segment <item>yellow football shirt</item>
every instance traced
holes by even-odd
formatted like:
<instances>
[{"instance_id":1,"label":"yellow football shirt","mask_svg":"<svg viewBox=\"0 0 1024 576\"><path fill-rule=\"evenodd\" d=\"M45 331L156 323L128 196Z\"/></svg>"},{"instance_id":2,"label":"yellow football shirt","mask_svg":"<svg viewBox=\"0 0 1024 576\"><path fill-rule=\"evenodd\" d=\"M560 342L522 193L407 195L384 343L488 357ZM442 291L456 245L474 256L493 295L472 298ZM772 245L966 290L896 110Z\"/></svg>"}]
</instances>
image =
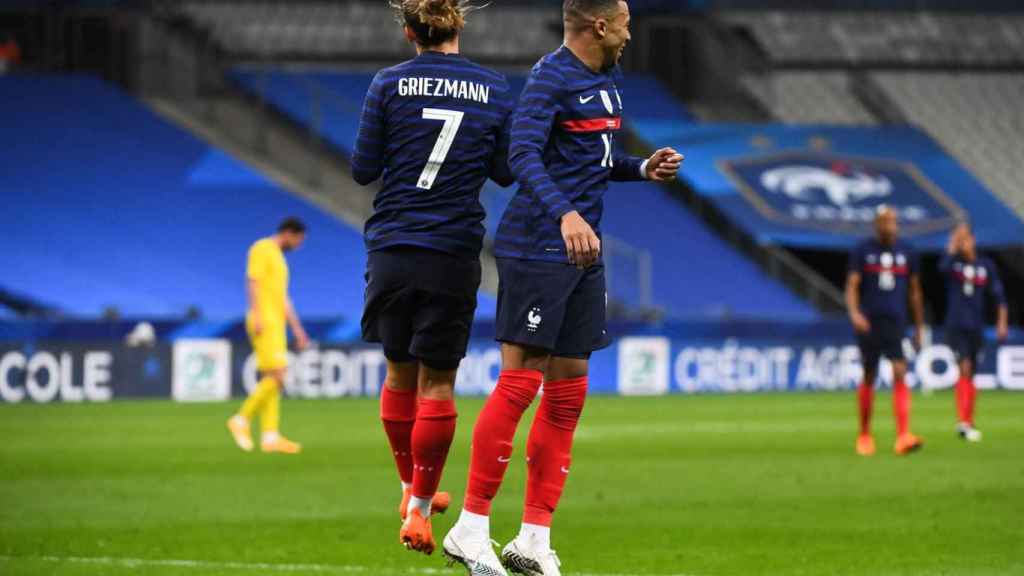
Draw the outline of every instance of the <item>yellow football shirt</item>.
<instances>
[{"instance_id":1,"label":"yellow football shirt","mask_svg":"<svg viewBox=\"0 0 1024 576\"><path fill-rule=\"evenodd\" d=\"M272 239L266 238L256 242L250 247L248 255L247 279L257 281L257 313L264 328L284 327L286 320L286 307L289 278L288 266L281 249Z\"/></svg>"}]
</instances>

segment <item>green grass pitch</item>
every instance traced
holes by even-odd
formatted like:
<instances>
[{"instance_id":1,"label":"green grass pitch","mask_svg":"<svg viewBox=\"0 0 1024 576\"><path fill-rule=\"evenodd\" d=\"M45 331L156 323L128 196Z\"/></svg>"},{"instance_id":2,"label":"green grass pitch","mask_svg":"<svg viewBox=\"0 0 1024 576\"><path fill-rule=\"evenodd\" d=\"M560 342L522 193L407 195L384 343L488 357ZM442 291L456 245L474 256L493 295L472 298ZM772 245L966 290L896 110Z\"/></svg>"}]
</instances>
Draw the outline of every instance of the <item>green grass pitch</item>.
<instances>
[{"instance_id":1,"label":"green grass pitch","mask_svg":"<svg viewBox=\"0 0 1024 576\"><path fill-rule=\"evenodd\" d=\"M928 442L923 452L904 459L893 455L890 395L879 394L875 413L879 454L867 460L854 455L855 418L852 393L590 399L578 434L573 469L552 534L566 575L806 576L810 575L1024 575L1024 394L983 393L979 400L984 443L968 446L954 437L951 394L914 398L913 428ZM372 399L284 402L284 431L304 443L305 453L296 457L241 453L231 442L223 424L235 404L182 405L161 401L92 405L0 406L0 574L118 575L361 574L373 575L462 574L445 566L439 552L430 558L405 551L397 544L399 486ZM525 469L521 444L493 513L493 536L503 543L515 534L521 508ZM482 400L461 399L460 427L442 487L452 491L457 511L465 484L470 432ZM455 511L434 521L439 542L456 517Z\"/></svg>"}]
</instances>

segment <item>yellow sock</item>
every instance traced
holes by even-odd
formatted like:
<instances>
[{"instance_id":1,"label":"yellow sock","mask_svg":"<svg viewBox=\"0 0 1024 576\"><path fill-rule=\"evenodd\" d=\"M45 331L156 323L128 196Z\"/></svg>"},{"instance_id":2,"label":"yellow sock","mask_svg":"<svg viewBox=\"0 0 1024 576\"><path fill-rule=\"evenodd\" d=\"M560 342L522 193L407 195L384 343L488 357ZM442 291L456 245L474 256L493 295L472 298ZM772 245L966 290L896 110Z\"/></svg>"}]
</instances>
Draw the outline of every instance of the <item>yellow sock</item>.
<instances>
[{"instance_id":1,"label":"yellow sock","mask_svg":"<svg viewBox=\"0 0 1024 576\"><path fill-rule=\"evenodd\" d=\"M276 384L271 394L268 394L264 401L260 411L261 429L264 437L271 435L275 435L278 433L280 418L280 392Z\"/></svg>"},{"instance_id":2,"label":"yellow sock","mask_svg":"<svg viewBox=\"0 0 1024 576\"><path fill-rule=\"evenodd\" d=\"M251 421L257 412L263 408L271 395L277 394L278 390L278 385L275 379L265 375L260 381L255 389L250 394L241 407L239 414L248 420Z\"/></svg>"}]
</instances>

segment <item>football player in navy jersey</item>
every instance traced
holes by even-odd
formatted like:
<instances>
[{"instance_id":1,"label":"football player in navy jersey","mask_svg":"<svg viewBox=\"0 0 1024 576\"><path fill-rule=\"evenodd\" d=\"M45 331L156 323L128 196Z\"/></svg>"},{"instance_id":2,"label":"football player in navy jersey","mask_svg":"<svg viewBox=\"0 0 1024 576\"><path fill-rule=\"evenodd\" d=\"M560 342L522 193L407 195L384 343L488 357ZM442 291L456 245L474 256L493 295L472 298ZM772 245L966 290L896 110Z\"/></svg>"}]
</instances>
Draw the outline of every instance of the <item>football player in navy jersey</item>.
<instances>
[{"instance_id":1,"label":"football player in navy jersey","mask_svg":"<svg viewBox=\"0 0 1024 576\"><path fill-rule=\"evenodd\" d=\"M857 453L866 456L874 454L875 444L870 429L874 384L877 377L880 358L884 356L891 361L893 368L893 403L898 437L894 449L897 454L906 455L924 446L922 440L911 433L909 427L910 393L905 381L907 363L903 351L903 340L906 330L908 301L914 322L914 344L919 350L923 331L923 298L919 276L917 256L910 244L898 238L898 220L895 210L881 206L875 219L876 237L862 242L855 247L849 258L846 288L846 301L851 322L856 333L864 375L858 389L860 432L856 444Z\"/></svg>"},{"instance_id":2,"label":"football player in navy jersey","mask_svg":"<svg viewBox=\"0 0 1024 576\"><path fill-rule=\"evenodd\" d=\"M500 278L497 314L497 338L502 344L502 368L496 388L481 413L474 430L468 486L463 512L443 543L446 555L465 564L472 574L504 574L490 550L489 510L511 458L513 437L520 419L543 383L544 391L527 443L528 481L520 534L502 550L501 562L511 571L534 576L558 576L560 563L550 546L550 524L570 469L572 438L585 401L590 353L610 345L606 329L606 290L599 228L608 181L674 180L683 157L667 147L646 159L621 155L615 142L622 125L624 98L619 88L621 73L617 64L630 36L628 3L620 0L565 0L563 6L565 44L535 64L513 116L509 162L520 186L502 218L494 245Z\"/></svg>"},{"instance_id":3,"label":"football player in navy jersey","mask_svg":"<svg viewBox=\"0 0 1024 576\"><path fill-rule=\"evenodd\" d=\"M999 341L1004 341L1008 335L1008 309L1004 291L997 269L992 260L977 253L975 238L969 225L963 224L956 228L951 236L947 252L941 260L939 268L946 281L947 289L947 309L945 323L946 340L957 358L960 376L955 388L955 394L958 417L957 431L960 437L971 442L979 442L982 437L981 432L974 427L974 413L976 394L973 377L984 347L984 332L986 308L989 301L995 302L997 310L996 334Z\"/></svg>"},{"instance_id":4,"label":"football player in navy jersey","mask_svg":"<svg viewBox=\"0 0 1024 576\"><path fill-rule=\"evenodd\" d=\"M488 177L504 187L514 182L507 163L508 125L513 102L504 76L474 63L459 54L459 34L465 24L466 5L459 0L397 0L392 3L417 54L416 58L377 73L367 94L352 162L353 178L363 186L383 177L365 233L368 258L362 331L365 341L382 343L387 361L387 377L381 393L381 418L395 458L403 488L401 541L408 548L430 554L435 547L429 515L448 508L448 495L437 490L454 432L457 417L453 394L456 371L466 352L481 274L479 258L484 232L479 192Z\"/></svg>"}]
</instances>

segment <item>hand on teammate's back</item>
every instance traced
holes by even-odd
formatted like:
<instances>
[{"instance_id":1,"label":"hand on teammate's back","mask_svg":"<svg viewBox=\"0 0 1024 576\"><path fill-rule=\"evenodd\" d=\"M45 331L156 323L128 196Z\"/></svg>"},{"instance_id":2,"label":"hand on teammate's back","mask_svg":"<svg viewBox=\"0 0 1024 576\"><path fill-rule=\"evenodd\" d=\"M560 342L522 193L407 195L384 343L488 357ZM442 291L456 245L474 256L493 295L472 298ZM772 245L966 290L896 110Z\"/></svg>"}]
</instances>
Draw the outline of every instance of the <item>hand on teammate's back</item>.
<instances>
[{"instance_id":1,"label":"hand on teammate's back","mask_svg":"<svg viewBox=\"0 0 1024 576\"><path fill-rule=\"evenodd\" d=\"M586 221L576 210L564 215L561 220L561 232L565 243L569 261L581 269L596 263L600 255L600 240Z\"/></svg>"},{"instance_id":2,"label":"hand on teammate's back","mask_svg":"<svg viewBox=\"0 0 1024 576\"><path fill-rule=\"evenodd\" d=\"M649 180L662 182L675 179L679 170L684 157L675 150L671 148L663 148L658 150L648 159L646 167L646 175Z\"/></svg>"}]
</instances>

